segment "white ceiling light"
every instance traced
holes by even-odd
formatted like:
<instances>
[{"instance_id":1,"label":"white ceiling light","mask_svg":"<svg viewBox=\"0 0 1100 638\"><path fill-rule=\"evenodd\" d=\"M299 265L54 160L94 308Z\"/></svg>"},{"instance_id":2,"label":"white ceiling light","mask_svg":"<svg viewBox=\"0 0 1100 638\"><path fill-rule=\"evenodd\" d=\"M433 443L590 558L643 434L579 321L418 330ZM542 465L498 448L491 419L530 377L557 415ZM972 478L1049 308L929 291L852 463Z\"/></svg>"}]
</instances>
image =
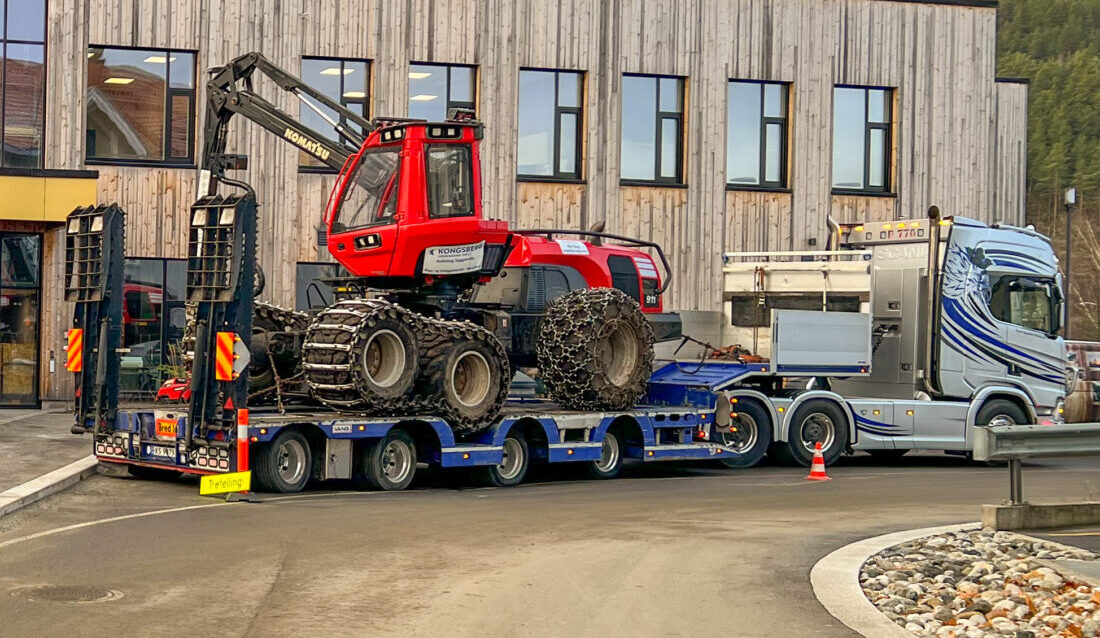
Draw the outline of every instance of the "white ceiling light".
<instances>
[{"instance_id":1,"label":"white ceiling light","mask_svg":"<svg viewBox=\"0 0 1100 638\"><path fill-rule=\"evenodd\" d=\"M344 98L354 99L365 98L366 95L364 91L348 91L343 93Z\"/></svg>"},{"instance_id":2,"label":"white ceiling light","mask_svg":"<svg viewBox=\"0 0 1100 638\"><path fill-rule=\"evenodd\" d=\"M174 57L167 57L158 55L154 55L148 57L143 60L145 63L158 64L164 64L168 62L174 61L177 59Z\"/></svg>"},{"instance_id":3,"label":"white ceiling light","mask_svg":"<svg viewBox=\"0 0 1100 638\"><path fill-rule=\"evenodd\" d=\"M431 76L433 74L430 72L424 72L410 71L408 75L409 79L423 79Z\"/></svg>"},{"instance_id":4,"label":"white ceiling light","mask_svg":"<svg viewBox=\"0 0 1100 638\"><path fill-rule=\"evenodd\" d=\"M135 80L133 78L113 77L109 77L104 80L104 84L108 84L127 85L133 82Z\"/></svg>"},{"instance_id":5,"label":"white ceiling light","mask_svg":"<svg viewBox=\"0 0 1100 638\"><path fill-rule=\"evenodd\" d=\"M340 67L330 67L324 69L320 71L320 74L325 75L340 75L341 71ZM355 69L345 68L342 73L345 75L352 73Z\"/></svg>"},{"instance_id":6,"label":"white ceiling light","mask_svg":"<svg viewBox=\"0 0 1100 638\"><path fill-rule=\"evenodd\" d=\"M410 97L410 101L430 101L435 99L439 96L433 95L423 94L420 94Z\"/></svg>"}]
</instances>

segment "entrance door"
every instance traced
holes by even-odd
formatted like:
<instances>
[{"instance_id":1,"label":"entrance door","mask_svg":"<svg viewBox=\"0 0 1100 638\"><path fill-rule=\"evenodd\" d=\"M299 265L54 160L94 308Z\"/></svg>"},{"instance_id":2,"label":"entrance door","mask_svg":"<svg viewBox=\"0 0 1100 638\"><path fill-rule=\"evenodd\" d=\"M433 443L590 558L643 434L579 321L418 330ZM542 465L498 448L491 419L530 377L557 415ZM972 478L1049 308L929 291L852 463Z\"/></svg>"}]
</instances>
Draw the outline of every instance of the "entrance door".
<instances>
[{"instance_id":1,"label":"entrance door","mask_svg":"<svg viewBox=\"0 0 1100 638\"><path fill-rule=\"evenodd\" d=\"M39 369L39 332L40 316L39 305L41 274L41 235L36 234L0 232L0 407L37 407L39 399L38 387Z\"/></svg>"}]
</instances>

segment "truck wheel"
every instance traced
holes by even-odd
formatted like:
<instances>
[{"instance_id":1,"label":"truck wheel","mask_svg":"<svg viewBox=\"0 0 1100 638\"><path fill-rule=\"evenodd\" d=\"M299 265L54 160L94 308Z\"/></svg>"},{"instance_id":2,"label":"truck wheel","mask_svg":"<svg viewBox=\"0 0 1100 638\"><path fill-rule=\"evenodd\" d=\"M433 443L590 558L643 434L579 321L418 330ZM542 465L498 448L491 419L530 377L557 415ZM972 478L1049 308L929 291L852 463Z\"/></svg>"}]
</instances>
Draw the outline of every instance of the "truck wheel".
<instances>
[{"instance_id":1,"label":"truck wheel","mask_svg":"<svg viewBox=\"0 0 1100 638\"><path fill-rule=\"evenodd\" d=\"M502 461L499 465L480 468L484 482L497 487L508 487L519 485L525 477L530 461L528 446L526 441L522 436L510 435L503 441L503 456Z\"/></svg>"},{"instance_id":2,"label":"truck wheel","mask_svg":"<svg viewBox=\"0 0 1100 638\"><path fill-rule=\"evenodd\" d=\"M848 431L847 420L843 411L835 402L825 399L813 399L801 404L791 417L787 443L774 445L772 449L781 464L808 467L812 464L816 442L820 442L826 466L832 464L840 457L848 443Z\"/></svg>"},{"instance_id":3,"label":"truck wheel","mask_svg":"<svg viewBox=\"0 0 1100 638\"><path fill-rule=\"evenodd\" d=\"M617 435L609 431L604 434L601 450L601 455L598 460L589 462L588 467L588 473L590 477L598 479L608 479L613 478L619 474L623 461L622 447Z\"/></svg>"},{"instance_id":4,"label":"truck wheel","mask_svg":"<svg viewBox=\"0 0 1100 638\"><path fill-rule=\"evenodd\" d=\"M765 408L755 401L742 399L736 407L736 416L728 427L715 426L715 441L733 449L742 456L735 458L724 458L720 461L729 468L747 468L756 466L762 462L772 441L772 431L771 420Z\"/></svg>"},{"instance_id":5,"label":"truck wheel","mask_svg":"<svg viewBox=\"0 0 1100 638\"><path fill-rule=\"evenodd\" d=\"M471 432L483 429L496 419L507 396L511 373L506 354L499 342L491 333L481 327L470 324L460 328L458 338L428 350L429 359L425 369L427 396L438 398L442 403L440 411L456 431Z\"/></svg>"},{"instance_id":6,"label":"truck wheel","mask_svg":"<svg viewBox=\"0 0 1100 638\"><path fill-rule=\"evenodd\" d=\"M550 396L564 408L583 410L624 410L633 407L644 393L652 370L654 334L639 305L622 291L612 288L593 288L573 291L562 296L550 304L543 318L536 346L540 374Z\"/></svg>"},{"instance_id":7,"label":"truck wheel","mask_svg":"<svg viewBox=\"0 0 1100 638\"><path fill-rule=\"evenodd\" d=\"M978 425L988 425L999 426L1028 424L1028 418L1021 408L1013 402L1002 399L993 399L984 403L977 414L975 422Z\"/></svg>"},{"instance_id":8,"label":"truck wheel","mask_svg":"<svg viewBox=\"0 0 1100 638\"><path fill-rule=\"evenodd\" d=\"M362 447L358 465L358 470L353 478L359 487L389 491L398 491L406 489L412 482L416 470L417 458L415 442L406 432L391 430L385 437L370 442Z\"/></svg>"},{"instance_id":9,"label":"truck wheel","mask_svg":"<svg viewBox=\"0 0 1100 638\"><path fill-rule=\"evenodd\" d=\"M312 457L308 440L297 430L282 430L273 440L258 451L254 472L257 484L263 491L287 493L299 492L304 488L310 478L312 469Z\"/></svg>"}]
</instances>

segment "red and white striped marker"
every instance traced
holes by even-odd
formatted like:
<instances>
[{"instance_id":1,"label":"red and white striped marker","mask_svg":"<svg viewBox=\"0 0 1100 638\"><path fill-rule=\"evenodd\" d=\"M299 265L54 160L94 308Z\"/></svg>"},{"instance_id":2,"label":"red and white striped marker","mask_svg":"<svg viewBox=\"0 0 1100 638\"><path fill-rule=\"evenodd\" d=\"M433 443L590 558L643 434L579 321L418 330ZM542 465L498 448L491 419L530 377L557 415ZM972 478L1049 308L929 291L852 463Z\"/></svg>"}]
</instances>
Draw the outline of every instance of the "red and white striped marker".
<instances>
[{"instance_id":1,"label":"red and white striped marker","mask_svg":"<svg viewBox=\"0 0 1100 638\"><path fill-rule=\"evenodd\" d=\"M817 442L815 445L815 450L810 473L806 476L806 480L823 481L832 480L826 474L825 466L821 443Z\"/></svg>"}]
</instances>

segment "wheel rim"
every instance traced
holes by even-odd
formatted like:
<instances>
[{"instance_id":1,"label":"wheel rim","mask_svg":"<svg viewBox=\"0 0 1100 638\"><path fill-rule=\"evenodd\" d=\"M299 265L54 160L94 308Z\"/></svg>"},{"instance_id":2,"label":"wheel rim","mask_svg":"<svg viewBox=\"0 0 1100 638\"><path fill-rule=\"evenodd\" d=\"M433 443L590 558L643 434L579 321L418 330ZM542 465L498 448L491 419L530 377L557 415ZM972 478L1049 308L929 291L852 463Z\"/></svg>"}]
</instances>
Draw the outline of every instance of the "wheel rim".
<instances>
[{"instance_id":1,"label":"wheel rim","mask_svg":"<svg viewBox=\"0 0 1100 638\"><path fill-rule=\"evenodd\" d=\"M523 453L522 446L519 441L513 438L506 438L503 445L502 461L498 466L498 475L503 479L510 480L516 478L520 472L523 466Z\"/></svg>"},{"instance_id":2,"label":"wheel rim","mask_svg":"<svg viewBox=\"0 0 1100 638\"><path fill-rule=\"evenodd\" d=\"M277 471L279 478L287 484L294 485L298 483L305 473L306 459L305 447L298 441L291 439L280 444L278 449L277 464Z\"/></svg>"},{"instance_id":3,"label":"wheel rim","mask_svg":"<svg viewBox=\"0 0 1100 638\"><path fill-rule=\"evenodd\" d=\"M835 425L830 417L819 412L807 416L803 421L800 429L802 444L807 451L814 452L817 443L821 443L822 450L830 448L835 440L836 432Z\"/></svg>"},{"instance_id":4,"label":"wheel rim","mask_svg":"<svg viewBox=\"0 0 1100 638\"><path fill-rule=\"evenodd\" d=\"M396 384L403 374L406 364L406 354L404 344L395 332L389 330L379 330L370 336L363 351L362 360L362 369L368 380L379 387L387 388Z\"/></svg>"},{"instance_id":5,"label":"wheel rim","mask_svg":"<svg viewBox=\"0 0 1100 638\"><path fill-rule=\"evenodd\" d=\"M633 329L628 325L621 325L610 333L604 341L604 347L601 352L601 362L607 373L608 380L615 386L621 386L627 383L631 377L638 360L638 339Z\"/></svg>"},{"instance_id":6,"label":"wheel rim","mask_svg":"<svg viewBox=\"0 0 1100 638\"><path fill-rule=\"evenodd\" d=\"M1009 426L1016 425L1015 420L1011 416L1004 414L997 414L990 420L988 425L996 427L999 426Z\"/></svg>"},{"instance_id":7,"label":"wheel rim","mask_svg":"<svg viewBox=\"0 0 1100 638\"><path fill-rule=\"evenodd\" d=\"M758 441L759 431L758 425L754 418L747 414L739 413L731 426L731 430L723 430L720 437L722 444L733 449L739 453L744 453L752 449Z\"/></svg>"},{"instance_id":8,"label":"wheel rim","mask_svg":"<svg viewBox=\"0 0 1100 638\"><path fill-rule=\"evenodd\" d=\"M392 483L400 483L406 478L412 467L412 456L408 447L404 442L395 440L387 443L382 452L381 467L383 476Z\"/></svg>"},{"instance_id":9,"label":"wheel rim","mask_svg":"<svg viewBox=\"0 0 1100 638\"><path fill-rule=\"evenodd\" d=\"M488 363L484 356L475 351L468 351L461 354L456 360L451 378L451 384L454 395L459 403L467 407L479 406L488 396L490 389L491 371Z\"/></svg>"},{"instance_id":10,"label":"wheel rim","mask_svg":"<svg viewBox=\"0 0 1100 638\"><path fill-rule=\"evenodd\" d=\"M616 437L613 434L607 433L604 438L601 449L601 455L598 461L595 462L595 467L602 472L606 472L612 469L617 465L620 454L620 447Z\"/></svg>"}]
</instances>

